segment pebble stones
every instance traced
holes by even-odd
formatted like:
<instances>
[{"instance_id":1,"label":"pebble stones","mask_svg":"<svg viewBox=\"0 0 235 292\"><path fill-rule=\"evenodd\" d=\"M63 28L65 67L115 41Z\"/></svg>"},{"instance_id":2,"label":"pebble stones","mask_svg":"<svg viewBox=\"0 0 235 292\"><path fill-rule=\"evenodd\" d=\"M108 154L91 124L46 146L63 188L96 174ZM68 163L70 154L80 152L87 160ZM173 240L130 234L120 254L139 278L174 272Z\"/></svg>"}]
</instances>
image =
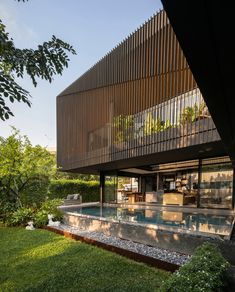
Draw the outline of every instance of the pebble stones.
<instances>
[{"instance_id":1,"label":"pebble stones","mask_svg":"<svg viewBox=\"0 0 235 292\"><path fill-rule=\"evenodd\" d=\"M72 227L68 225L62 224L56 228L61 230L70 232L74 234L89 238L97 241L128 250L141 254L161 260L175 264L180 265L180 266L184 264L189 260L191 256L184 254L168 250L161 248L150 246L143 244L111 236L108 236L102 233L98 232L82 230L77 227Z\"/></svg>"}]
</instances>

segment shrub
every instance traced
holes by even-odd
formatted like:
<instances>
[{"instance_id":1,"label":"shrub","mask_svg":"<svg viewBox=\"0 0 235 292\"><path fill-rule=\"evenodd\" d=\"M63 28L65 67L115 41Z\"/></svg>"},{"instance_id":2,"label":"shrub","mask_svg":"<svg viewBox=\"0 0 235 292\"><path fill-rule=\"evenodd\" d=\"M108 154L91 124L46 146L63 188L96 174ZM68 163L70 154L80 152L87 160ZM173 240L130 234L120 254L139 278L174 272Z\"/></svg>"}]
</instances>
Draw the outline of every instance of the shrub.
<instances>
[{"instance_id":1,"label":"shrub","mask_svg":"<svg viewBox=\"0 0 235 292\"><path fill-rule=\"evenodd\" d=\"M32 220L33 218L33 213L34 213L32 209L31 208L27 208L21 207L16 211L11 214L7 219L7 225L14 226L19 226L19 225L23 226L27 225L28 221Z\"/></svg>"},{"instance_id":2,"label":"shrub","mask_svg":"<svg viewBox=\"0 0 235 292\"><path fill-rule=\"evenodd\" d=\"M34 223L35 227L41 227L48 224L48 214L52 214L54 218L55 221L61 221L63 217L63 213L58 209L58 206L60 206L62 202L63 201L59 199L56 199L52 200L48 200L44 202L39 210L35 213L34 218Z\"/></svg>"},{"instance_id":3,"label":"shrub","mask_svg":"<svg viewBox=\"0 0 235 292\"><path fill-rule=\"evenodd\" d=\"M54 199L52 200L48 200L43 203L40 209L40 211L43 211L47 213L47 214L51 214L53 215L55 220L61 220L63 216L63 214L58 207L62 204L62 200L60 199Z\"/></svg>"},{"instance_id":4,"label":"shrub","mask_svg":"<svg viewBox=\"0 0 235 292\"><path fill-rule=\"evenodd\" d=\"M16 206L15 204L10 202L0 201L0 220L2 220L4 224L7 220L7 218L9 218L13 212L17 210Z\"/></svg>"},{"instance_id":5,"label":"shrub","mask_svg":"<svg viewBox=\"0 0 235 292\"><path fill-rule=\"evenodd\" d=\"M50 181L49 180L45 178L44 179L40 178L42 179L35 179L29 182L25 188L21 195L21 201L23 206L27 207L31 207L36 208L41 206L42 202L44 202L47 196L49 185Z\"/></svg>"},{"instance_id":6,"label":"shrub","mask_svg":"<svg viewBox=\"0 0 235 292\"><path fill-rule=\"evenodd\" d=\"M27 208L23 207L20 208L16 211L9 215L6 221L8 226L26 226L28 222L32 220L34 223L35 227L41 227L47 224L48 222L48 214L52 214L55 221L61 221L63 217L63 213L57 207L61 205L62 201L61 199L55 199L53 200L49 200L45 201L39 209L35 210L31 208Z\"/></svg>"},{"instance_id":7,"label":"shrub","mask_svg":"<svg viewBox=\"0 0 235 292\"><path fill-rule=\"evenodd\" d=\"M35 213L34 218L34 226L38 228L42 227L48 224L48 212L41 210L39 210L39 211Z\"/></svg>"},{"instance_id":8,"label":"shrub","mask_svg":"<svg viewBox=\"0 0 235 292\"><path fill-rule=\"evenodd\" d=\"M79 193L83 196L82 197L83 202L94 202L99 201L99 183L96 181L83 181L75 179L73 180L61 179L59 180L52 180L49 187L49 193L48 195L50 199L57 198L66 198L68 194L72 194Z\"/></svg>"},{"instance_id":9,"label":"shrub","mask_svg":"<svg viewBox=\"0 0 235 292\"><path fill-rule=\"evenodd\" d=\"M168 279L163 286L162 291L173 292L200 292L208 292L223 291L223 287L227 284L229 263L224 259L219 250L216 246L210 243L204 243L203 245L197 248L193 256L189 262L183 266Z\"/></svg>"}]
</instances>

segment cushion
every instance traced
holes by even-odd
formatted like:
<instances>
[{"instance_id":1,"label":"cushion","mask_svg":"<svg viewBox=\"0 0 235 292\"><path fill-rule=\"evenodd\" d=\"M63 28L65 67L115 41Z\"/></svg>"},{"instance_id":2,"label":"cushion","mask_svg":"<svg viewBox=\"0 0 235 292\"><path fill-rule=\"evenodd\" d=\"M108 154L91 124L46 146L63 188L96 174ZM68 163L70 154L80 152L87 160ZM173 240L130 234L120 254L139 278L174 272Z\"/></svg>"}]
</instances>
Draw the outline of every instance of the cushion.
<instances>
[{"instance_id":1,"label":"cushion","mask_svg":"<svg viewBox=\"0 0 235 292\"><path fill-rule=\"evenodd\" d=\"M69 195L68 194L67 199L70 200L74 199L74 195Z\"/></svg>"},{"instance_id":2,"label":"cushion","mask_svg":"<svg viewBox=\"0 0 235 292\"><path fill-rule=\"evenodd\" d=\"M79 194L75 194L73 198L74 200L78 200L79 198Z\"/></svg>"}]
</instances>

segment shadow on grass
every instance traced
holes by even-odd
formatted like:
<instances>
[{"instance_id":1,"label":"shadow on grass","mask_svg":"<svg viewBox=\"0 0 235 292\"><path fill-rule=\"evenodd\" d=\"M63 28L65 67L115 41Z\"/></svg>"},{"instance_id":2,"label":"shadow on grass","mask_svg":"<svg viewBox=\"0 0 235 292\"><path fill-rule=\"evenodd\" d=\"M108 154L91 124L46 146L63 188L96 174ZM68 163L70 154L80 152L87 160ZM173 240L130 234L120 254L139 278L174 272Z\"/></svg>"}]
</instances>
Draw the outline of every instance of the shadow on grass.
<instances>
[{"instance_id":1,"label":"shadow on grass","mask_svg":"<svg viewBox=\"0 0 235 292\"><path fill-rule=\"evenodd\" d=\"M68 239L43 230L37 230L32 232L19 229L12 228L4 234L0 241L0 244L6 252L8 245L10 252L0 255L0 260L3 264L0 268L0 290L15 291L102 291L157 291L163 280L168 277L168 273L132 261L107 251ZM1 236L3 231L0 231Z\"/></svg>"}]
</instances>

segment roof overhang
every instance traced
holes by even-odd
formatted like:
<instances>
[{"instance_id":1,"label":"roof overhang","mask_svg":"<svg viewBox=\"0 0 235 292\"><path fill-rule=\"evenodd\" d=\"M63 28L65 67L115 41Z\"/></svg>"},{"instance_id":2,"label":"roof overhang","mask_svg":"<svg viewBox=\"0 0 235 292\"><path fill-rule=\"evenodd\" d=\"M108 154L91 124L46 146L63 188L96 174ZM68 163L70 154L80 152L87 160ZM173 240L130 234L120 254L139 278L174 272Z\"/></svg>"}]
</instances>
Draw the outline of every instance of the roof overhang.
<instances>
[{"instance_id":1,"label":"roof overhang","mask_svg":"<svg viewBox=\"0 0 235 292\"><path fill-rule=\"evenodd\" d=\"M191 160L201 158L206 158L227 155L224 149L223 145L221 141L216 141L214 142L201 144L189 147L186 147L163 152L146 155L125 159L119 160L115 160L111 162L73 169L63 169L63 171L67 171L79 173L98 174L101 172L106 172L111 174L115 174L120 170L124 171L124 169L137 168L148 171L148 170L152 170L152 165L156 165L164 163L170 163L182 161Z\"/></svg>"},{"instance_id":2,"label":"roof overhang","mask_svg":"<svg viewBox=\"0 0 235 292\"><path fill-rule=\"evenodd\" d=\"M227 152L231 159L235 167L235 90L234 86L235 56L235 43L233 39L235 32L235 25L233 1L212 0L162 0L163 5L174 31L183 50L191 70L204 98Z\"/></svg>"}]
</instances>

